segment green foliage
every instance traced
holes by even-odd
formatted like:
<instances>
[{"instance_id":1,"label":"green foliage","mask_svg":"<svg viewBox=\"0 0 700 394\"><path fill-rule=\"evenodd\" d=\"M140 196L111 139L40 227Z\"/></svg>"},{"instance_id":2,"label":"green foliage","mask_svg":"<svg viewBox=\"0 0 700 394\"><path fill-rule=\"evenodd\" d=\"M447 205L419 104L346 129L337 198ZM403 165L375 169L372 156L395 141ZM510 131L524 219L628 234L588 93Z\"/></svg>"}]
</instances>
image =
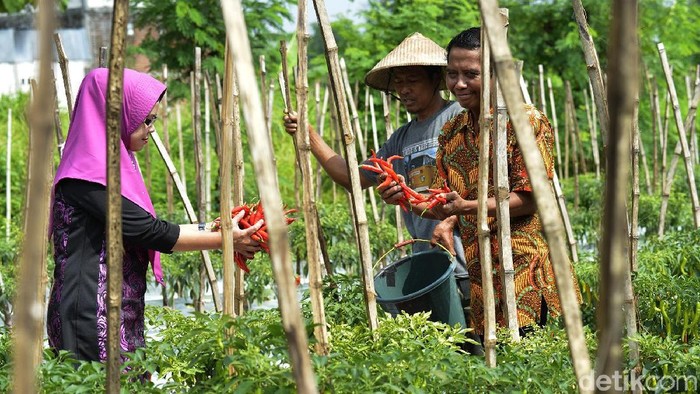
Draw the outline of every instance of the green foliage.
<instances>
[{"instance_id":1,"label":"green foliage","mask_svg":"<svg viewBox=\"0 0 700 394\"><path fill-rule=\"evenodd\" d=\"M684 344L670 339L648 334L640 334L634 339L638 344L640 352L640 363L644 375L657 378L649 383L656 385L661 377L673 377L681 384L690 383L686 386L678 386L679 391L698 392L697 378L700 373L700 343L696 340L689 344ZM692 377L696 378L693 386ZM634 367L629 364L629 368Z\"/></svg>"},{"instance_id":2,"label":"green foliage","mask_svg":"<svg viewBox=\"0 0 700 394\"><path fill-rule=\"evenodd\" d=\"M38 0L2 0L0 3L0 13L13 13L18 12L24 9L28 6L34 7L38 4ZM56 1L57 5L63 9L67 8L68 0L60 0Z\"/></svg>"},{"instance_id":3,"label":"green foliage","mask_svg":"<svg viewBox=\"0 0 700 394\"><path fill-rule=\"evenodd\" d=\"M638 270L633 277L633 284L636 296L638 318L640 322L640 331L662 337L677 339L682 342L697 341L700 334L700 296L697 291L700 285L700 231L678 232L670 234L662 240L655 239L650 241L638 252ZM595 327L595 310L598 300L598 259L588 259L575 265L584 300L583 311L584 322L591 327Z\"/></svg>"},{"instance_id":4,"label":"green foliage","mask_svg":"<svg viewBox=\"0 0 700 394\"><path fill-rule=\"evenodd\" d=\"M155 68L159 69L166 63L175 74L180 83L171 85L172 98L189 96L189 73L194 70L194 47L202 47L202 67L213 75L215 73L223 74L223 61L225 49L225 29L219 1L210 0L186 1L182 0L133 0L131 4L135 25L148 31L145 39L136 51L147 55ZM244 0L242 4L254 60L260 55L266 55L268 64L279 64L280 55L276 47L271 47L268 43L284 39L283 23L291 18L288 6L295 3L291 0L272 0L268 1Z\"/></svg>"}]
</instances>

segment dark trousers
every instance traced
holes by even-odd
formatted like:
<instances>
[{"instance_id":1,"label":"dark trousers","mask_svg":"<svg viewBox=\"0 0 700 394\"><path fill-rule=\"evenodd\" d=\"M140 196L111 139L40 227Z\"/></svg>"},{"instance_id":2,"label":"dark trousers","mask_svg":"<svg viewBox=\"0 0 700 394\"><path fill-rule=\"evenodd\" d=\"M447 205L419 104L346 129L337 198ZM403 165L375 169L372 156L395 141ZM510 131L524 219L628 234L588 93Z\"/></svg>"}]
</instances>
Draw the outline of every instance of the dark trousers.
<instances>
[{"instance_id":1,"label":"dark trousers","mask_svg":"<svg viewBox=\"0 0 700 394\"><path fill-rule=\"evenodd\" d=\"M469 276L464 277L457 277L456 280L465 316L465 320L468 328L470 327L471 318L470 297L470 285ZM480 345L466 343L461 347L469 353L475 355L484 355L483 350L484 336L470 331L467 335L467 337L479 343ZM543 296L541 299L541 307L540 318L537 324L540 327L545 327L547 320L548 308ZM531 326L519 327L519 333L521 338L525 337L534 331L534 327Z\"/></svg>"},{"instance_id":2,"label":"dark trousers","mask_svg":"<svg viewBox=\"0 0 700 394\"><path fill-rule=\"evenodd\" d=\"M460 297L467 327L470 328L471 317L470 296L470 282L468 276L461 277L456 277L457 288L460 294ZM466 334L467 338L472 340L477 343L465 343L461 346L463 350L470 354L480 356L484 354L482 346L483 340L474 331L470 331Z\"/></svg>"}]
</instances>

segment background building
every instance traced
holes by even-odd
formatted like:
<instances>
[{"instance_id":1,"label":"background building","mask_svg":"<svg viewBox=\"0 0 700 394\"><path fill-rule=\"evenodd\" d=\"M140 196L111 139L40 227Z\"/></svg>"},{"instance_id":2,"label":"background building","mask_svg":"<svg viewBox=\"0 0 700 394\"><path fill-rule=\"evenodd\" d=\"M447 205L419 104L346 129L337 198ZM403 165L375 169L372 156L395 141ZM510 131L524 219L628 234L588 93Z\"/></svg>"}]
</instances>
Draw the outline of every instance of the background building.
<instances>
[{"instance_id":1,"label":"background building","mask_svg":"<svg viewBox=\"0 0 700 394\"><path fill-rule=\"evenodd\" d=\"M108 47L110 42L113 2L102 0L69 0L66 10L58 13L57 32L60 36L68 60L71 89L74 96L87 71L98 66L100 47ZM30 80L36 76L38 68L38 53L37 32L34 28L35 8L27 7L24 11L12 14L0 14L0 88L0 96L30 91ZM62 75L54 49L54 72L58 91L59 105L66 107L65 93ZM145 72L148 68L148 60L139 56L133 67ZM135 38L134 31L130 23L127 29L127 42L134 45Z\"/></svg>"}]
</instances>

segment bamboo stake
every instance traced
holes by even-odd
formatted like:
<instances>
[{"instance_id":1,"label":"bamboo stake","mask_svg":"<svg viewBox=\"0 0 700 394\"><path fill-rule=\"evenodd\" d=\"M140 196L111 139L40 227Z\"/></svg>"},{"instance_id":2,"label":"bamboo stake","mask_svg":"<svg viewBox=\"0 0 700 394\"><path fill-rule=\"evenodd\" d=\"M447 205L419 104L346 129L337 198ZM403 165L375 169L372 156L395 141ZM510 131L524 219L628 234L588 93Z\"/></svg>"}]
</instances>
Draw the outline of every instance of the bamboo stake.
<instances>
[{"instance_id":1,"label":"bamboo stake","mask_svg":"<svg viewBox=\"0 0 700 394\"><path fill-rule=\"evenodd\" d=\"M342 144L341 140L342 136L338 126L337 111L335 108L335 99L331 101L330 121L331 133L331 146L332 150L337 152ZM335 204L337 200L337 186L335 182L331 182L332 192L332 200ZM343 155L345 154L344 150L340 150ZM354 212L351 211L351 214L354 218ZM353 228L356 236L356 230L354 226ZM331 93L332 95L335 93ZM330 86L330 80L329 83Z\"/></svg>"},{"instance_id":2,"label":"bamboo stake","mask_svg":"<svg viewBox=\"0 0 700 394\"><path fill-rule=\"evenodd\" d=\"M537 147L534 135L523 110L522 93L517 90L517 82L509 47L502 39L499 31L503 28L500 23L496 1L480 0L482 19L488 34L498 79L504 89L504 98L509 109L509 115L519 143L533 188L538 210L549 246L566 329L569 340L569 346L577 382L592 378L590 360L584 337L580 311L571 273L571 267L567 254L561 217L557 212L556 204L541 154ZM588 392L580 387L580 392Z\"/></svg>"},{"instance_id":3,"label":"bamboo stake","mask_svg":"<svg viewBox=\"0 0 700 394\"><path fill-rule=\"evenodd\" d=\"M179 175L182 180L183 184L187 185L186 184L186 177L185 164L184 153L183 136L180 105L180 102L176 102L176 111L177 131L178 153L179 157L180 171Z\"/></svg>"},{"instance_id":4,"label":"bamboo stake","mask_svg":"<svg viewBox=\"0 0 700 394\"><path fill-rule=\"evenodd\" d=\"M394 131L391 121L390 106L390 96L383 92L381 92L383 106L383 110L387 139L387 141ZM394 210L397 232L397 243L400 243L404 241L404 230L403 232L404 225L401 210L399 206L395 204ZM376 128L376 123L374 113L372 109L372 116L373 128ZM406 252L401 247L399 251L400 257L404 257ZM372 96L370 96L370 101L373 101ZM369 107L372 108L373 104Z\"/></svg>"},{"instance_id":5,"label":"bamboo stake","mask_svg":"<svg viewBox=\"0 0 700 394\"><path fill-rule=\"evenodd\" d=\"M587 89L583 89L586 115L587 124L588 128L591 138L591 146L592 150L595 169L596 179L600 179L600 159L597 138L597 134L598 133L594 132L593 126L594 122L589 103L589 95Z\"/></svg>"},{"instance_id":6,"label":"bamboo stake","mask_svg":"<svg viewBox=\"0 0 700 394\"><path fill-rule=\"evenodd\" d=\"M241 206L244 202L244 181L245 177L244 156L242 142L240 98L237 78L233 67L232 54L229 48L227 63L231 73L231 81L226 90L226 94L231 96L232 114L233 163L233 206ZM240 316L244 313L247 302L245 294L245 272L236 265L234 275L234 302L233 307L236 315ZM272 99L274 90L271 84L268 100Z\"/></svg>"},{"instance_id":7,"label":"bamboo stake","mask_svg":"<svg viewBox=\"0 0 700 394\"><path fill-rule=\"evenodd\" d=\"M658 87L656 81L655 76L651 76L647 71L647 77L650 87L650 100L652 132L653 150L653 169L652 190L655 194L660 178L659 171L659 147L663 145L661 130L661 121L659 108L658 91Z\"/></svg>"},{"instance_id":8,"label":"bamboo stake","mask_svg":"<svg viewBox=\"0 0 700 394\"><path fill-rule=\"evenodd\" d=\"M482 76L482 92L480 113L479 156L479 175L477 187L477 217L479 252L484 305L484 352L486 365L492 368L496 366L497 360L496 346L497 340L496 335L495 294L493 282L490 231L487 221L488 213L487 206L489 162L488 158L489 152L490 126L494 118L491 112L491 105L492 95L490 90L491 80L490 48L486 29L482 29L480 41ZM500 14L499 18L502 25L507 19L507 15Z\"/></svg>"},{"instance_id":9,"label":"bamboo stake","mask_svg":"<svg viewBox=\"0 0 700 394\"><path fill-rule=\"evenodd\" d=\"M577 243L571 224L564 195L556 171L553 174L552 184L560 213L564 224L570 251L572 263L576 263L579 261L577 251ZM528 104L533 104L530 102L525 102Z\"/></svg>"},{"instance_id":10,"label":"bamboo stake","mask_svg":"<svg viewBox=\"0 0 700 394\"><path fill-rule=\"evenodd\" d=\"M594 134L597 142L598 138L598 128L599 120L598 115L597 117L598 112L594 97L594 93L592 85L589 79L588 84L588 96L590 97L591 113L591 126L592 124L591 132L593 136ZM599 144L596 144L597 148L596 150L599 160L599 166L601 165L600 160L601 162L600 149Z\"/></svg>"},{"instance_id":11,"label":"bamboo stake","mask_svg":"<svg viewBox=\"0 0 700 394\"><path fill-rule=\"evenodd\" d=\"M365 86L364 109L364 120L365 140L369 142L369 131L371 127L370 110L370 98L372 95L369 86ZM376 153L378 150L378 143L377 138L374 134L374 129L373 131L373 147Z\"/></svg>"},{"instance_id":12,"label":"bamboo stake","mask_svg":"<svg viewBox=\"0 0 700 394\"><path fill-rule=\"evenodd\" d=\"M668 139L670 112L670 94L668 89L666 89L665 106L664 120L663 125L662 138L663 142L662 153L662 165L661 169L662 179L662 185L666 185L667 171L668 146L669 147Z\"/></svg>"},{"instance_id":13,"label":"bamboo stake","mask_svg":"<svg viewBox=\"0 0 700 394\"><path fill-rule=\"evenodd\" d=\"M99 67L102 68L106 67L107 65L107 47L103 47L105 46L101 47L100 46L99 57Z\"/></svg>"},{"instance_id":14,"label":"bamboo stake","mask_svg":"<svg viewBox=\"0 0 700 394\"><path fill-rule=\"evenodd\" d=\"M214 151L219 161L222 155L221 149L222 141L222 123L221 118L222 104L221 106L222 99L222 95L219 77L217 73L213 81L208 71L205 71L204 76L210 88L208 96L209 97L211 122L214 127L214 139L215 149L209 149Z\"/></svg>"},{"instance_id":15,"label":"bamboo stake","mask_svg":"<svg viewBox=\"0 0 700 394\"><path fill-rule=\"evenodd\" d=\"M557 170L560 178L562 176L562 163L559 138L558 122L557 117L555 103L552 86L551 80L548 76L547 82L551 112L551 118L555 140L556 155L557 165Z\"/></svg>"},{"instance_id":16,"label":"bamboo stake","mask_svg":"<svg viewBox=\"0 0 700 394\"><path fill-rule=\"evenodd\" d=\"M692 137L693 145L695 148L695 164L700 163L700 151L698 148L698 138L697 127L694 122L691 126L692 128L690 134ZM700 64L695 66L695 80L700 79ZM690 95L690 91L688 94ZM690 103L690 99L688 102Z\"/></svg>"},{"instance_id":17,"label":"bamboo stake","mask_svg":"<svg viewBox=\"0 0 700 394\"><path fill-rule=\"evenodd\" d=\"M688 141L686 135L686 131L680 111L678 100L665 49L663 43L658 43L657 46L663 69L665 74L669 92L671 96L671 101L673 105L673 111L675 119L685 163L685 165L693 210L693 215L695 228L700 227L700 205L696 188L693 164L688 145Z\"/></svg>"},{"instance_id":18,"label":"bamboo stake","mask_svg":"<svg viewBox=\"0 0 700 394\"><path fill-rule=\"evenodd\" d=\"M216 73L215 73L216 95L216 102L218 110L217 112L220 114L222 113L222 89L220 76L218 72ZM221 116L219 116L219 122L221 122Z\"/></svg>"},{"instance_id":19,"label":"bamboo stake","mask_svg":"<svg viewBox=\"0 0 700 394\"><path fill-rule=\"evenodd\" d=\"M573 137L575 141L576 151L576 157L578 158L580 167L583 173L587 173L588 171L585 154L583 148L583 144L581 140L581 136L578 119L578 112L573 97L572 93L569 98L570 98L570 104L573 128L572 129L573 133ZM570 84L568 88L570 92Z\"/></svg>"},{"instance_id":20,"label":"bamboo stake","mask_svg":"<svg viewBox=\"0 0 700 394\"><path fill-rule=\"evenodd\" d=\"M579 28L578 29L582 45L590 82L593 90L593 96L596 109L597 109L598 119L600 123L601 135L603 142L603 154L605 154L608 137L609 115L605 91L605 87L597 54L594 42L589 30L584 9L581 0L572 0L575 17Z\"/></svg>"},{"instance_id":21,"label":"bamboo stake","mask_svg":"<svg viewBox=\"0 0 700 394\"><path fill-rule=\"evenodd\" d=\"M652 195L652 189L651 176L648 165L647 160L645 149L643 142L640 136L640 155L642 166L643 171L644 169L644 176L646 189L648 195Z\"/></svg>"},{"instance_id":22,"label":"bamboo stake","mask_svg":"<svg viewBox=\"0 0 700 394\"><path fill-rule=\"evenodd\" d=\"M687 130L689 141L689 147L693 163L697 163L696 141L695 128L694 122ZM692 100L692 91L691 80L690 76L686 75L684 79L685 80L688 105L690 105L690 101Z\"/></svg>"},{"instance_id":23,"label":"bamboo stake","mask_svg":"<svg viewBox=\"0 0 700 394\"><path fill-rule=\"evenodd\" d=\"M371 116L371 125L373 137L373 143L375 152L379 150L379 143L377 129L376 115L375 114L373 94L369 93L368 97L368 102L369 112ZM388 112L384 115L388 117ZM369 87L367 87L368 91L369 92ZM388 140L388 135L387 138Z\"/></svg>"},{"instance_id":24,"label":"bamboo stake","mask_svg":"<svg viewBox=\"0 0 700 394\"><path fill-rule=\"evenodd\" d=\"M204 174L204 189L205 211L205 218L211 211L211 137L211 128L210 95L211 91L208 77L203 79L204 85L204 152L205 165Z\"/></svg>"},{"instance_id":25,"label":"bamboo stake","mask_svg":"<svg viewBox=\"0 0 700 394\"><path fill-rule=\"evenodd\" d=\"M510 332L512 340L516 341L520 340L516 301L514 277L515 273L513 266L510 229L509 192L508 174L506 126L507 120L507 110L500 94L500 87L496 83L497 109L498 116L494 119L494 143L493 169L496 186L495 194L497 205L498 239L499 247L500 273L503 286L502 302L504 313ZM482 123L485 130L481 132L488 132L489 123ZM484 158L488 159L488 150Z\"/></svg>"},{"instance_id":26,"label":"bamboo stake","mask_svg":"<svg viewBox=\"0 0 700 394\"><path fill-rule=\"evenodd\" d=\"M580 159L583 155L581 150L578 130L578 123L576 117L576 111L569 82L566 80L567 100L569 123L569 131L571 140L571 144L574 184L574 209L578 211L580 199L580 188L579 175L580 171L579 164Z\"/></svg>"},{"instance_id":27,"label":"bamboo stake","mask_svg":"<svg viewBox=\"0 0 700 394\"><path fill-rule=\"evenodd\" d=\"M367 219L360 182L360 177L355 146L346 99L343 90L343 83L338 56L338 48L334 38L325 5L324 0L314 0L314 5L321 32L324 38L324 45L326 52L326 56L336 108L344 135L344 142L346 153L346 161L350 178L352 203L358 235L364 292L369 326L373 334L378 326L378 322L371 253L369 246L369 236Z\"/></svg>"},{"instance_id":28,"label":"bamboo stake","mask_svg":"<svg viewBox=\"0 0 700 394\"><path fill-rule=\"evenodd\" d=\"M261 95L261 100L263 104L266 104L268 99L266 89L267 85L267 71L266 66L265 55L260 55L258 59L259 59L260 70L259 73L260 77ZM271 139L271 111L266 110L264 113L265 122L267 127L267 131L270 139Z\"/></svg>"},{"instance_id":29,"label":"bamboo stake","mask_svg":"<svg viewBox=\"0 0 700 394\"><path fill-rule=\"evenodd\" d=\"M340 59L340 65L347 97L349 98L349 104L353 129L353 133L358 136L358 144L360 149L360 153L363 160L366 160L368 156L365 141L362 136L362 131L356 106L352 95L353 93L350 88L350 84L344 59ZM375 224L380 221L377 209L377 204L375 194L372 189L366 189L369 195L371 210Z\"/></svg>"},{"instance_id":30,"label":"bamboo stake","mask_svg":"<svg viewBox=\"0 0 700 394\"><path fill-rule=\"evenodd\" d=\"M163 94L162 100L162 104L160 108L160 117L162 120L162 126L164 142L164 147L170 156L171 149L168 128L168 114L169 112L167 94L167 89ZM167 209L167 218L172 219L174 212L173 181L169 175L165 177ZM168 302L167 290L165 286L161 286L162 300L162 305L167 308ZM167 88L168 79L168 70L167 65L163 65L163 69L162 73L163 77L163 82Z\"/></svg>"},{"instance_id":31,"label":"bamboo stake","mask_svg":"<svg viewBox=\"0 0 700 394\"><path fill-rule=\"evenodd\" d=\"M72 115L73 105L70 81L70 77L69 73L68 62L61 39L60 35L57 31L54 35L54 39L60 67L62 72L62 76L66 98L67 107L68 111L69 119L72 119Z\"/></svg>"},{"instance_id":32,"label":"bamboo stake","mask_svg":"<svg viewBox=\"0 0 700 394\"><path fill-rule=\"evenodd\" d=\"M123 91L123 71L125 66L126 26L128 15L128 0L115 0L114 5L109 60L109 73L107 89L107 120L107 211L106 222L107 266L107 373L106 392L115 394L120 392L121 358L120 331L123 275L122 207L120 161L121 131L121 119Z\"/></svg>"},{"instance_id":33,"label":"bamboo stake","mask_svg":"<svg viewBox=\"0 0 700 394\"><path fill-rule=\"evenodd\" d=\"M564 177L567 178L570 176L569 166L571 161L569 155L570 151L569 147L571 138L571 125L570 108L568 104L568 100L565 100L564 105L564 119L565 123L564 132ZM577 190L576 183L574 190Z\"/></svg>"},{"instance_id":34,"label":"bamboo stake","mask_svg":"<svg viewBox=\"0 0 700 394\"><path fill-rule=\"evenodd\" d=\"M187 194L186 189L164 144L157 132L154 131L150 134L158 151L162 158L180 196L184 206L188 219L192 223L198 223L199 221L196 213ZM217 312L221 312L221 302L217 287L216 278L211 261L207 250L202 250L201 253L204 266L208 277L211 288L218 291L212 291L215 308Z\"/></svg>"},{"instance_id":35,"label":"bamboo stake","mask_svg":"<svg viewBox=\"0 0 700 394\"><path fill-rule=\"evenodd\" d=\"M6 224L5 222L6 241L10 239L11 221L12 214L11 211L11 184L12 164L11 160L12 154L12 109L8 107L7 122L7 129L6 152L6 188L5 193L6 199L5 203L6 213Z\"/></svg>"},{"instance_id":36,"label":"bamboo stake","mask_svg":"<svg viewBox=\"0 0 700 394\"><path fill-rule=\"evenodd\" d=\"M317 355L327 355L329 351L329 336L324 307L321 259L318 242L319 238L319 223L316 203L314 199L313 176L311 161L311 147L310 143L307 101L308 87L308 64L307 51L309 35L306 31L306 0L300 0L298 4L297 31L298 76L296 80L297 110L299 131L294 135L297 149L296 153L300 167L303 189L303 204L307 252L307 264L309 272L309 286L316 343L315 348Z\"/></svg>"},{"instance_id":37,"label":"bamboo stake","mask_svg":"<svg viewBox=\"0 0 700 394\"><path fill-rule=\"evenodd\" d=\"M559 209L561 214L565 229L569 246L569 250L571 255L571 259L573 263L577 263L579 260L577 250L577 243L569 217L564 195L557 175L555 171L552 182Z\"/></svg>"},{"instance_id":38,"label":"bamboo stake","mask_svg":"<svg viewBox=\"0 0 700 394\"><path fill-rule=\"evenodd\" d=\"M317 115L317 124L316 126L320 137L323 138L325 133L325 122L324 120L327 112L329 97L329 90L327 85L324 90L324 94L323 101L320 112ZM321 200L322 184L322 168L320 162L316 161L316 196L317 200Z\"/></svg>"},{"instance_id":39,"label":"bamboo stake","mask_svg":"<svg viewBox=\"0 0 700 394\"><path fill-rule=\"evenodd\" d=\"M665 182L662 186L662 197L658 233L657 233L660 238L664 235L665 216L667 211L668 201L673 183L675 172L682 150L681 142L679 141L674 150L674 156L672 160L667 173L664 178ZM691 124L695 121L695 116L700 99L700 77L696 81L694 96L687 115L686 114L685 125L687 126Z\"/></svg>"},{"instance_id":40,"label":"bamboo stake","mask_svg":"<svg viewBox=\"0 0 700 394\"><path fill-rule=\"evenodd\" d=\"M143 150L144 164L144 169L142 170L144 174L144 180L148 191L152 189L152 170L150 156L150 150L148 145L146 145Z\"/></svg>"},{"instance_id":41,"label":"bamboo stake","mask_svg":"<svg viewBox=\"0 0 700 394\"><path fill-rule=\"evenodd\" d=\"M544 77L544 72L543 65L539 63L538 67L539 79L539 90L540 108L541 112L546 116L547 116L547 108L545 96Z\"/></svg>"},{"instance_id":42,"label":"bamboo stake","mask_svg":"<svg viewBox=\"0 0 700 394\"><path fill-rule=\"evenodd\" d=\"M314 84L314 111L316 118L316 129L318 133L322 140L324 136L321 132L320 124L324 123L321 114L321 107L320 109L321 101L320 94L321 88L321 84L319 80L316 80ZM317 201L321 199L322 180L319 175L319 172L321 168L320 163L317 159L316 164L313 171L314 175L314 182L315 200Z\"/></svg>"},{"instance_id":43,"label":"bamboo stake","mask_svg":"<svg viewBox=\"0 0 700 394\"><path fill-rule=\"evenodd\" d=\"M629 246L626 210L626 203L630 170L630 159L631 133L634 121L634 101L638 96L638 83L636 27L637 21L636 1L617 1L612 3L613 13L608 53L609 63L608 73L609 77L608 103L610 112L609 147L607 160L605 200L600 251L600 293L597 320L600 331L598 349L596 360L596 376L618 376L622 369L622 348L621 344L624 320L619 311L623 306L626 278L629 274L629 262L625 245Z\"/></svg>"},{"instance_id":44,"label":"bamboo stake","mask_svg":"<svg viewBox=\"0 0 700 394\"><path fill-rule=\"evenodd\" d=\"M296 293L291 266L287 229L285 224L281 198L276 180L275 169L269 159L272 155L271 141L264 132L265 124L260 102L243 12L240 1L221 1L229 46L237 49L232 53L237 79L240 83L240 90L246 117L248 135L262 203L265 208L265 215L271 247L270 254L275 280L278 286L280 311L283 325L287 338L292 371L297 385L297 392L305 394L318 392L308 350L308 344L300 310L296 298Z\"/></svg>"},{"instance_id":45,"label":"bamboo stake","mask_svg":"<svg viewBox=\"0 0 700 394\"><path fill-rule=\"evenodd\" d=\"M220 216L222 220L222 234L223 242L222 246L223 268L223 313L232 316L237 316L235 308L235 272L234 255L235 247L232 241L232 235L233 225L231 219L231 201L240 196L240 192L233 195L231 184L234 150L233 133L234 121L232 89L235 83L230 48L227 44L225 50L224 96L223 94L222 113L221 158L222 162L220 172L221 179Z\"/></svg>"},{"instance_id":46,"label":"bamboo stake","mask_svg":"<svg viewBox=\"0 0 700 394\"><path fill-rule=\"evenodd\" d=\"M167 89L163 94L160 118L162 118L162 127L164 144L166 152L170 155L171 150L168 126L168 115L169 111L168 106L168 98ZM165 178L167 202L167 213L169 218L171 218L174 212L173 183L171 177L167 176ZM163 82L167 88L168 81L168 70L167 65L163 65ZM164 297L164 303L166 300Z\"/></svg>"},{"instance_id":47,"label":"bamboo stake","mask_svg":"<svg viewBox=\"0 0 700 394\"><path fill-rule=\"evenodd\" d=\"M51 180L49 169L51 154L53 147L51 141L53 102L51 94L51 49L50 38L55 25L55 17L53 5L50 1L40 1L37 25L39 29L39 88L33 98L30 121L32 138L29 154L29 170L27 182L27 210L37 214L26 217L25 237L23 241L19 267L19 274L14 305L16 304L13 334L12 375L13 390L17 393L28 393L39 392L35 373L41 359L44 300L36 289L43 289L41 276L45 269L47 246L46 230L49 222L48 204L50 193L49 184Z\"/></svg>"},{"instance_id":48,"label":"bamboo stake","mask_svg":"<svg viewBox=\"0 0 700 394\"><path fill-rule=\"evenodd\" d=\"M496 215L498 226L497 232L498 256L500 263L500 273L502 285L502 303L504 315L512 340L516 341L520 340L515 288L510 226L509 191L507 152L507 125L508 117L500 86L496 80L494 92L487 92L492 96L490 100L482 100L481 114L485 114L490 111L492 101L496 107L496 116L492 117L493 125L492 132L490 119L483 118L480 124L482 128L481 133L493 132L493 167L494 191L496 203ZM507 43L507 27L509 23L509 13L507 8L501 8L500 12L504 27L502 40ZM488 51L481 54L483 74L490 74L490 62L485 60L491 55ZM480 147L483 151L482 159L488 161L489 155L489 144L487 139ZM488 194L488 176L486 175L486 187L482 187L483 196L479 194L483 201L481 204L485 206ZM480 42L487 43L488 39L483 32ZM482 266L482 271L491 275L492 270ZM484 211L482 224L486 224L488 214ZM524 87L522 76L520 72L521 87ZM529 96L524 94L526 101L530 101ZM488 174L488 166L484 169L484 173ZM519 70L522 70L522 62L520 62ZM482 82L482 85L490 82L490 77L488 82ZM488 47L482 44L481 48ZM484 181L480 177L480 182Z\"/></svg>"},{"instance_id":49,"label":"bamboo stake","mask_svg":"<svg viewBox=\"0 0 700 394\"><path fill-rule=\"evenodd\" d=\"M24 195L23 208L21 216L22 226L23 231L27 231L28 224L27 222L30 216L29 213L30 212L28 204L28 196L30 192L32 181L31 175L33 171L31 167L33 163L28 162L26 166L26 170L27 178L25 182L27 186L26 190L24 191ZM33 102L34 98L37 97L39 89L36 79L32 78L30 80L30 102ZM32 135L30 131L28 138L28 145L30 152L32 149Z\"/></svg>"},{"instance_id":50,"label":"bamboo stake","mask_svg":"<svg viewBox=\"0 0 700 394\"><path fill-rule=\"evenodd\" d=\"M291 96L287 65L287 50L286 41L282 40L280 42L280 48L282 68L278 75L278 80L283 101L285 105L284 112L286 114L292 112ZM294 179L294 185L295 207L300 210L301 202L300 189L299 185L300 181L300 171L299 155L295 154ZM297 139L293 137L294 148L295 152L299 151ZM299 264L299 259L297 259L297 264Z\"/></svg>"},{"instance_id":51,"label":"bamboo stake","mask_svg":"<svg viewBox=\"0 0 700 394\"><path fill-rule=\"evenodd\" d=\"M274 104L274 94L275 90L274 83L271 81L269 85L267 99L267 104L265 113L267 117L267 121L266 128L268 131L268 136L271 140L272 136L271 137L272 122L272 115ZM274 157L273 160L277 160Z\"/></svg>"},{"instance_id":52,"label":"bamboo stake","mask_svg":"<svg viewBox=\"0 0 700 394\"><path fill-rule=\"evenodd\" d=\"M197 205L197 218L198 222L205 222L207 217L206 202L206 166L204 156L205 145L202 140L202 133L201 126L202 122L201 107L201 47L194 47L194 72L190 73L192 92L191 98L192 112L192 128L194 147L194 155L195 185ZM196 311L204 311L204 296L206 287L207 273L204 265L200 265L199 271L200 285L200 290L194 305ZM215 278L212 287L212 293L216 292L218 297L217 283Z\"/></svg>"},{"instance_id":53,"label":"bamboo stake","mask_svg":"<svg viewBox=\"0 0 700 394\"><path fill-rule=\"evenodd\" d=\"M627 335L629 338L634 337L637 333L637 322L635 300L631 279L631 272L637 272L637 253L639 241L639 231L638 227L639 205L640 190L639 179L639 160L641 141L638 122L639 110L639 94L636 95L634 106L634 111L632 129L632 183L632 195L631 218L629 244L629 260L628 265L625 271L624 296L625 325L627 328ZM630 359L637 366L639 357L639 348L637 343L634 339L629 339L628 343L630 351Z\"/></svg>"}]
</instances>

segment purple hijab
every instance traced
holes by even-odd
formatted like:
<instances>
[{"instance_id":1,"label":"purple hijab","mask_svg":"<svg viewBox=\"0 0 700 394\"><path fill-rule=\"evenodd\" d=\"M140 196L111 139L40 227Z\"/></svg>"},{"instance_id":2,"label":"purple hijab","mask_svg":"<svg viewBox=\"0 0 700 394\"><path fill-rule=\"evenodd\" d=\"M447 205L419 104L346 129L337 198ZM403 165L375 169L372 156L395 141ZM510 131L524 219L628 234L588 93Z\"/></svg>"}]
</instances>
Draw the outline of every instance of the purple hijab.
<instances>
[{"instance_id":1,"label":"purple hijab","mask_svg":"<svg viewBox=\"0 0 700 394\"><path fill-rule=\"evenodd\" d=\"M105 68L98 68L89 72L81 83L76 99L72 118L62 157L54 181L54 188L59 181L65 178L85 180L106 186L107 168L106 117L106 97L109 71ZM121 146L120 150L121 186L121 195L156 217L154 208L132 151L128 150L130 136L143 123L166 89L165 85L149 75L129 69L124 69L123 98L121 117ZM157 282L162 284L162 271L158 252L149 249L149 256Z\"/></svg>"}]
</instances>

